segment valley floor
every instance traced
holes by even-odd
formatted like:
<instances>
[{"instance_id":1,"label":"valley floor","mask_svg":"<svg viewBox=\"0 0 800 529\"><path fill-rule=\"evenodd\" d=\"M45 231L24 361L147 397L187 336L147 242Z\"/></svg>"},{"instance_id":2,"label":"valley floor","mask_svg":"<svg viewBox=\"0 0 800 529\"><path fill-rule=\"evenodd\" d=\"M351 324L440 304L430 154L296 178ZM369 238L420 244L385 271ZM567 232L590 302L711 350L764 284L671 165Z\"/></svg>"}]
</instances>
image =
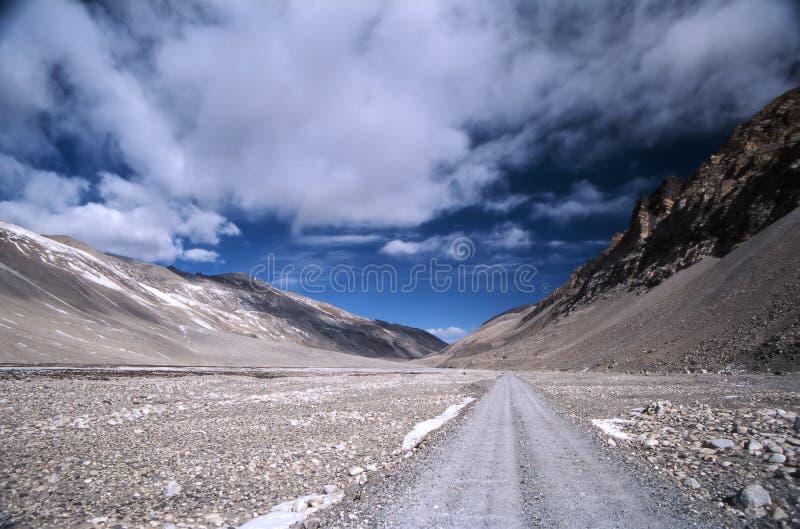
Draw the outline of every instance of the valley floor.
<instances>
[{"instance_id":1,"label":"valley floor","mask_svg":"<svg viewBox=\"0 0 800 529\"><path fill-rule=\"evenodd\" d=\"M468 519L470 527L521 526L564 526L596 520L595 526L624 527L629 520L655 527L671 520L680 525L791 527L800 523L798 459L800 436L794 425L800 406L800 380L797 376L707 375L641 376L631 375L521 372L497 378L500 373L422 368L403 371L375 370L59 369L0 369L0 527L157 527L237 527L269 512L271 507L311 493L344 501L306 518L308 527L422 527L448 520L453 528ZM404 437L417 425L469 397L479 398L455 419L428 436L416 450L402 451ZM748 509L730 498L746 485L758 482L770 494L770 505Z\"/></svg>"}]
</instances>

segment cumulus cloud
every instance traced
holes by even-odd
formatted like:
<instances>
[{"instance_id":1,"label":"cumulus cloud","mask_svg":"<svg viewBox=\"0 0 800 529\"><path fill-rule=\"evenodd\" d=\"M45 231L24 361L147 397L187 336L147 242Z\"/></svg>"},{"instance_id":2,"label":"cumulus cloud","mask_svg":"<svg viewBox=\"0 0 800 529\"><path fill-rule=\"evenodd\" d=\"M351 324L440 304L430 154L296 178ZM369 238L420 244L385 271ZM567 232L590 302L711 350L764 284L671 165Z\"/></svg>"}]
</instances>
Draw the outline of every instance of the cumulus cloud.
<instances>
[{"instance_id":1,"label":"cumulus cloud","mask_svg":"<svg viewBox=\"0 0 800 529\"><path fill-rule=\"evenodd\" d=\"M181 255L181 259L189 261L200 262L217 262L221 256L217 252L199 248L193 248L183 252Z\"/></svg>"},{"instance_id":2,"label":"cumulus cloud","mask_svg":"<svg viewBox=\"0 0 800 529\"><path fill-rule=\"evenodd\" d=\"M568 193L562 197L552 193L546 193L539 197L531 206L531 216L535 219L545 218L560 224L564 224L578 218L583 218L598 215L628 215L634 203L641 193L653 186L653 181L639 178L632 181L622 188L612 193L601 191L597 186L586 180L581 180L572 184Z\"/></svg>"},{"instance_id":3,"label":"cumulus cloud","mask_svg":"<svg viewBox=\"0 0 800 529\"><path fill-rule=\"evenodd\" d=\"M482 243L493 249L514 250L529 248L532 244L531 233L517 224L509 222L497 227L487 235L479 238Z\"/></svg>"},{"instance_id":4,"label":"cumulus cloud","mask_svg":"<svg viewBox=\"0 0 800 529\"><path fill-rule=\"evenodd\" d=\"M666 135L712 128L744 117L795 82L800 39L797 10L792 1L708 0L698 2L651 0L635 2L437 0L422 2L240 2L201 0L171 4L144 1L79 3L70 1L31 0L12 4L0 28L0 115L4 115L0 152L54 176L51 184L73 186L61 196L78 204L42 204L21 193L4 195L6 210L31 219L39 207L49 223L64 226L78 236L101 218L128 228L142 222L141 236L98 234L106 249L123 247L139 257L180 255L182 238L212 245L237 231L224 212L248 216L277 215L301 229L310 226L411 227L463 206L480 204L486 192L503 179L502 168L528 162L542 153L575 161L630 143L648 143ZM76 180L62 173L64 144L70 144L91 169ZM131 187L97 174L122 174ZM141 194L157 198L155 206L141 204ZM86 185L98 187L98 197L86 192ZM514 207L517 198L495 207ZM150 222L145 212L164 216Z\"/></svg>"},{"instance_id":5,"label":"cumulus cloud","mask_svg":"<svg viewBox=\"0 0 800 529\"><path fill-rule=\"evenodd\" d=\"M452 343L467 335L468 331L460 327L454 326L450 326L445 328L435 328L427 329L427 332L436 336L445 342Z\"/></svg>"},{"instance_id":6,"label":"cumulus cloud","mask_svg":"<svg viewBox=\"0 0 800 529\"><path fill-rule=\"evenodd\" d=\"M0 201L0 218L45 234L68 234L104 251L151 261L171 262L186 255L183 247L184 241L203 244L216 244L221 236L239 234L238 228L219 214L192 206L176 205L153 193L141 184L130 182L116 175L104 172L95 186L80 178L59 176L51 172L38 170L7 156L0 155L0 188L8 199ZM203 254L194 252L195 257Z\"/></svg>"}]
</instances>

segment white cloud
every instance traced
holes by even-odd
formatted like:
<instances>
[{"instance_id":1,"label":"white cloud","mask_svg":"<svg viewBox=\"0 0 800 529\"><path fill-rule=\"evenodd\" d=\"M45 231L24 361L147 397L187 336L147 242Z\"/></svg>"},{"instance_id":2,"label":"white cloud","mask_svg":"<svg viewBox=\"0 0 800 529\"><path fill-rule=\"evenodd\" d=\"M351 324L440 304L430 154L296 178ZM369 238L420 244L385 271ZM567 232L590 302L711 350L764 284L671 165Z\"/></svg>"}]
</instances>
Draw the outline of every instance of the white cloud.
<instances>
[{"instance_id":1,"label":"white cloud","mask_svg":"<svg viewBox=\"0 0 800 529\"><path fill-rule=\"evenodd\" d=\"M7 156L0 156L0 186L9 200L0 201L0 218L45 234L68 234L103 251L153 261L171 262L184 254L183 245L184 239L196 243L215 244L221 235L236 235L239 229L220 215L194 207L176 207L140 184L130 182L110 173L103 173L99 182L93 187L83 179L62 177L50 172L35 169ZM89 200L88 195L93 188L97 196L95 200Z\"/></svg>"},{"instance_id":2,"label":"white cloud","mask_svg":"<svg viewBox=\"0 0 800 529\"><path fill-rule=\"evenodd\" d=\"M198 262L217 262L221 256L217 252L209 250L196 248L183 251L180 257L183 260Z\"/></svg>"},{"instance_id":3,"label":"white cloud","mask_svg":"<svg viewBox=\"0 0 800 529\"><path fill-rule=\"evenodd\" d=\"M486 231L477 231L466 234L462 232L455 232L445 235L434 235L418 241L410 240L394 239L388 242L380 249L380 253L396 257L411 257L425 255L438 255L450 257L453 251L466 251L470 260L481 249L514 251L528 249L532 243L531 234L517 223L506 222ZM453 245L467 245L461 249L453 248Z\"/></svg>"},{"instance_id":4,"label":"white cloud","mask_svg":"<svg viewBox=\"0 0 800 529\"><path fill-rule=\"evenodd\" d=\"M532 242L530 233L517 224L509 222L501 225L497 227L487 235L480 238L481 242L491 248L509 250L515 250L529 248Z\"/></svg>"},{"instance_id":5,"label":"white cloud","mask_svg":"<svg viewBox=\"0 0 800 529\"><path fill-rule=\"evenodd\" d=\"M531 216L536 219L545 218L563 224L577 218L583 218L596 215L628 215L632 207L639 195L653 186L653 180L639 178L632 181L622 188L613 193L606 193L587 180L581 180L572 184L569 193L561 197L551 193L544 194L531 205Z\"/></svg>"},{"instance_id":6,"label":"white cloud","mask_svg":"<svg viewBox=\"0 0 800 529\"><path fill-rule=\"evenodd\" d=\"M64 139L74 144L96 173L128 167L130 188L118 179L101 179L97 200L84 193L86 184L59 174L40 185L73 187L46 199L40 191L11 195L3 207L20 218L37 219L39 210L47 212L37 223L64 227L79 237L104 220L111 226L137 226L138 234L104 232L93 239L138 256L179 256L183 239L210 245L239 231L224 216L231 210L245 216L278 215L296 226L416 226L446 211L480 203L484 192L502 179L500 168L527 161L543 152L575 161L619 145L646 144L666 135L702 130L745 117L793 83L787 76L800 48L797 11L791 1L710 0L700 3L649 1L614 4L578 0L530 4L513 1L448 0L327 3L295 1L272 3L212 0L173 4L142 2L96 4L49 0L28 0L7 9L0 41L0 152L39 168L50 167ZM541 215L567 219L581 214L563 207ZM510 198L485 207L510 208L519 200ZM473 132L489 133L489 141L474 145ZM595 201L597 209L616 207L605 198ZM391 248L411 251L413 246L394 244Z\"/></svg>"},{"instance_id":7,"label":"white cloud","mask_svg":"<svg viewBox=\"0 0 800 529\"><path fill-rule=\"evenodd\" d=\"M427 332L436 336L445 342L452 343L467 335L469 333L465 329L455 326L450 326L445 328L435 328L427 329Z\"/></svg>"},{"instance_id":8,"label":"white cloud","mask_svg":"<svg viewBox=\"0 0 800 529\"><path fill-rule=\"evenodd\" d=\"M443 238L439 236L435 236L421 241L404 241L399 239L395 239L388 242L380 249L380 253L396 257L409 256L414 256L424 254L432 254L440 252L443 246Z\"/></svg>"}]
</instances>

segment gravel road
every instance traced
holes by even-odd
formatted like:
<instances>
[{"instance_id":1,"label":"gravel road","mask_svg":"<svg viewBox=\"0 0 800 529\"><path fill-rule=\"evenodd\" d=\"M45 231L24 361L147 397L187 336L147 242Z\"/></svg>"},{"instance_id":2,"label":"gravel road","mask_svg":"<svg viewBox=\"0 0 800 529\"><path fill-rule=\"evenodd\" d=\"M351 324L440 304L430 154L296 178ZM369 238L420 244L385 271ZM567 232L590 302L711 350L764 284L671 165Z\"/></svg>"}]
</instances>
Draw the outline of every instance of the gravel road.
<instances>
[{"instance_id":1,"label":"gravel road","mask_svg":"<svg viewBox=\"0 0 800 529\"><path fill-rule=\"evenodd\" d=\"M378 525L385 528L466 527L580 527L613 528L621 527L662 528L689 527L689 522L677 518L672 510L659 507L659 503L621 468L606 457L587 436L556 414L530 386L515 375L504 375L476 406L472 414L461 423L440 457L386 509Z\"/></svg>"}]
</instances>

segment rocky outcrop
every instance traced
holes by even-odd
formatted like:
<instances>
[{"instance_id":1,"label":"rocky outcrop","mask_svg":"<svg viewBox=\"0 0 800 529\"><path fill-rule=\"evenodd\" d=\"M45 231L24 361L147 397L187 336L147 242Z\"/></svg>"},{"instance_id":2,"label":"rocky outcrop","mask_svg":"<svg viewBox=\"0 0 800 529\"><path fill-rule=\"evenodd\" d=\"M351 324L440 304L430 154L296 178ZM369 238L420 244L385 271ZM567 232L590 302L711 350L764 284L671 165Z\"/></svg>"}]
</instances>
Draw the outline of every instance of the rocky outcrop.
<instances>
[{"instance_id":1,"label":"rocky outcrop","mask_svg":"<svg viewBox=\"0 0 800 529\"><path fill-rule=\"evenodd\" d=\"M721 257L800 205L800 88L795 88L773 101L750 120L738 126L730 139L686 181L670 176L651 197L641 197L635 208L628 229L613 238L610 246L596 258L577 269L565 284L539 305L541 309L560 303L560 313L616 288L636 289L653 287L668 277L708 256Z\"/></svg>"}]
</instances>

